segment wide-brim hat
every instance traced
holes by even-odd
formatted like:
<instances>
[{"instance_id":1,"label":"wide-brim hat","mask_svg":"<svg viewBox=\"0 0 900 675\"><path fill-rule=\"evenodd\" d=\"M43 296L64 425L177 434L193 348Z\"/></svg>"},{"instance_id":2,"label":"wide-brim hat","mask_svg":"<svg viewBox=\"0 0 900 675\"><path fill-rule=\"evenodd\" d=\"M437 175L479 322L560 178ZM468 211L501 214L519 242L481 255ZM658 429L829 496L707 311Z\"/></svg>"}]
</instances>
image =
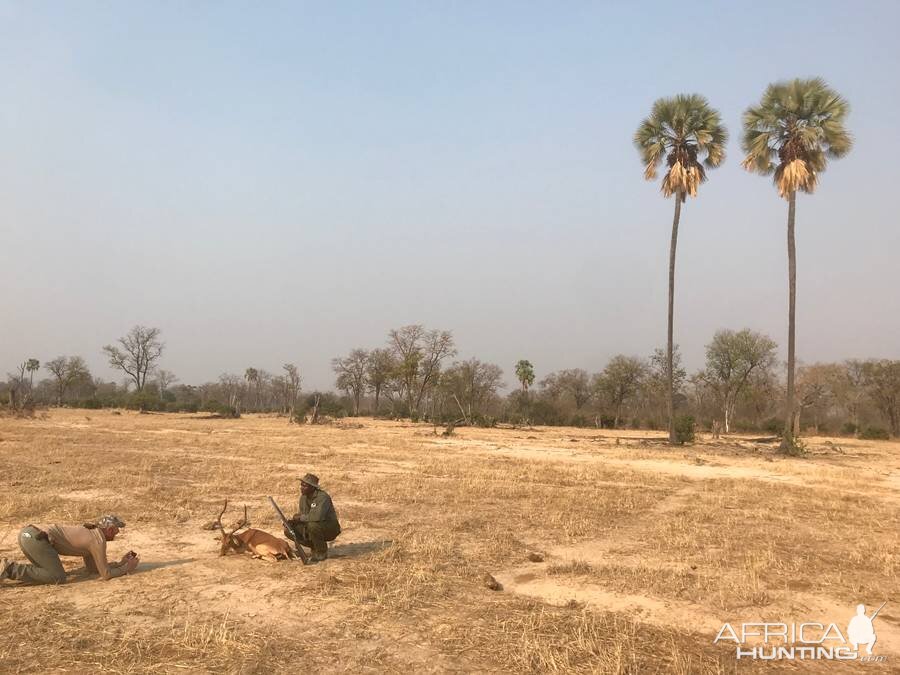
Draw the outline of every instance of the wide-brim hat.
<instances>
[{"instance_id":1,"label":"wide-brim hat","mask_svg":"<svg viewBox=\"0 0 900 675\"><path fill-rule=\"evenodd\" d=\"M310 473L306 473L300 480L301 483L314 487L318 489L319 487L319 480L317 476Z\"/></svg>"}]
</instances>

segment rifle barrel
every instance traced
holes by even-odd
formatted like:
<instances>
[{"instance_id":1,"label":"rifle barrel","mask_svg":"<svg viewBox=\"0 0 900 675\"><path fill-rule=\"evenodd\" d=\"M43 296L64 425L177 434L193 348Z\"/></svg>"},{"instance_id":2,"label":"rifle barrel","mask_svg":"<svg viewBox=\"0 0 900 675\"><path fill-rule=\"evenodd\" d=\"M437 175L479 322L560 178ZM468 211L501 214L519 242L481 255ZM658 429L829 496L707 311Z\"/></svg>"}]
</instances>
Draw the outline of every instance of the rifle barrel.
<instances>
[{"instance_id":1,"label":"rifle barrel","mask_svg":"<svg viewBox=\"0 0 900 675\"><path fill-rule=\"evenodd\" d=\"M296 531L292 524L288 520L275 501L272 496L268 496L268 500L276 512L285 527L292 532L294 532L295 540L295 547L297 552L300 557L303 564L307 564L308 558L300 543L296 539Z\"/></svg>"}]
</instances>

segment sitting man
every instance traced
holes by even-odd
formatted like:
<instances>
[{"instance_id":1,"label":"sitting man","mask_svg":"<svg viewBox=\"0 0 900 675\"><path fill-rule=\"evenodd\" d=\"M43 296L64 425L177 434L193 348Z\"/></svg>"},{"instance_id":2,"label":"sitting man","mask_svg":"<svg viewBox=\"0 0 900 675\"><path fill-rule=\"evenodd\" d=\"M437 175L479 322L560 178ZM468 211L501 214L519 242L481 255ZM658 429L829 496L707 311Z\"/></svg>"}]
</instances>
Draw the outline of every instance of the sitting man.
<instances>
[{"instance_id":1,"label":"sitting man","mask_svg":"<svg viewBox=\"0 0 900 675\"><path fill-rule=\"evenodd\" d=\"M287 537L294 541L298 548L302 545L311 548L312 554L308 562L313 564L327 559L327 542L335 540L341 531L337 515L330 496L320 488L317 476L307 473L301 480L299 504L299 512L290 519L293 531L285 526L284 532Z\"/></svg>"},{"instance_id":2,"label":"sitting man","mask_svg":"<svg viewBox=\"0 0 900 675\"><path fill-rule=\"evenodd\" d=\"M114 515L106 515L92 523L76 526L52 525L43 530L33 525L28 525L20 531L18 541L21 549L31 564L11 562L4 558L0 559L0 581L7 578L37 584L60 584L66 582L66 573L59 556L75 556L82 557L88 573L96 573L105 580L124 575L133 571L139 563L139 556L130 550L119 562L107 562L106 543L113 540L125 523Z\"/></svg>"}]
</instances>

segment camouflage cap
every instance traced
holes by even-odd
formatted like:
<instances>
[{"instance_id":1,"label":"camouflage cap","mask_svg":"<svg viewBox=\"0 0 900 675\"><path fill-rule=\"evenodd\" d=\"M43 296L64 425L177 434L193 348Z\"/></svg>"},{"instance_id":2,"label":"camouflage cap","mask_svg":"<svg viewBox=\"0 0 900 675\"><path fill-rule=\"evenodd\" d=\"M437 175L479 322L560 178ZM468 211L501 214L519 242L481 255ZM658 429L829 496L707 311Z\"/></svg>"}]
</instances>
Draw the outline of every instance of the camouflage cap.
<instances>
[{"instance_id":1,"label":"camouflage cap","mask_svg":"<svg viewBox=\"0 0 900 675\"><path fill-rule=\"evenodd\" d=\"M120 529L125 527L125 522L123 521L117 516L113 514L108 514L98 518L97 523L98 527L103 528L115 527Z\"/></svg>"}]
</instances>

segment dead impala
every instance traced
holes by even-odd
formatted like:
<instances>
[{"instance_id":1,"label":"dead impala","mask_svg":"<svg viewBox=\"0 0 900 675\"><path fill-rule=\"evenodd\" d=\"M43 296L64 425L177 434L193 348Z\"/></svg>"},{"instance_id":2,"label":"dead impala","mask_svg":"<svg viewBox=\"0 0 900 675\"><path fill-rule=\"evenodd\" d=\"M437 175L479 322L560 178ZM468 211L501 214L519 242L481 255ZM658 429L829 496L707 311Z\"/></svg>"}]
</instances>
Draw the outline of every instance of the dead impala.
<instances>
[{"instance_id":1,"label":"dead impala","mask_svg":"<svg viewBox=\"0 0 900 675\"><path fill-rule=\"evenodd\" d=\"M290 544L286 541L261 530L250 528L238 533L242 528L249 527L250 523L247 512L247 506L244 506L244 516L230 532L226 532L221 520L228 506L227 498L216 522L216 529L220 530L222 534L220 556L224 556L231 551L238 553L251 552L253 557L275 562L281 559L294 559L295 555Z\"/></svg>"}]
</instances>

